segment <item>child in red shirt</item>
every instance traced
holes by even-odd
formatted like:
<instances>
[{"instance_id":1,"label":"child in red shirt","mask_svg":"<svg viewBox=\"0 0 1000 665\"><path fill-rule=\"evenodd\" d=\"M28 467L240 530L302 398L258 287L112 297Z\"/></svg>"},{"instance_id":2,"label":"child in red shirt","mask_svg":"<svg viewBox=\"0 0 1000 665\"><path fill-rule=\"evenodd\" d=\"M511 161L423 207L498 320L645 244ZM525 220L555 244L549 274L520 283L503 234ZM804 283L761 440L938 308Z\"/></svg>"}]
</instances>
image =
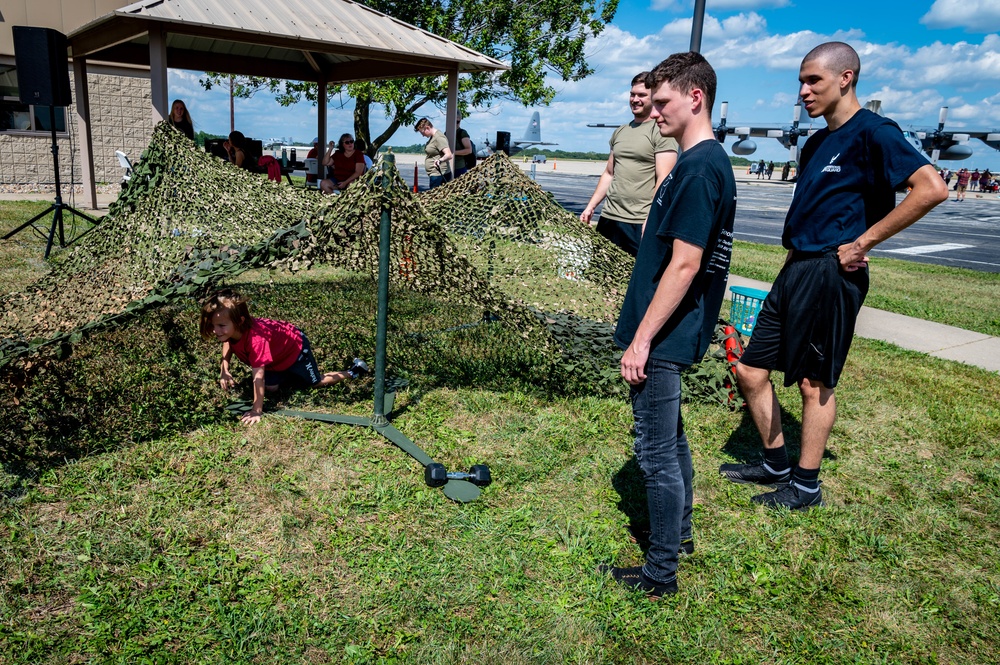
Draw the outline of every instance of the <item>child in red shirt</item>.
<instances>
[{"instance_id":1,"label":"child in red shirt","mask_svg":"<svg viewBox=\"0 0 1000 665\"><path fill-rule=\"evenodd\" d=\"M320 374L308 340L303 332L288 322L251 317L246 301L234 292L227 290L213 295L201 308L200 333L205 340L214 338L223 345L219 385L227 391L236 384L229 370L230 357L234 355L252 368L254 401L251 410L243 415L242 421L248 425L258 422L261 418L265 391L273 392L283 383L297 386L324 387L368 372L367 364L356 357L348 370Z\"/></svg>"}]
</instances>

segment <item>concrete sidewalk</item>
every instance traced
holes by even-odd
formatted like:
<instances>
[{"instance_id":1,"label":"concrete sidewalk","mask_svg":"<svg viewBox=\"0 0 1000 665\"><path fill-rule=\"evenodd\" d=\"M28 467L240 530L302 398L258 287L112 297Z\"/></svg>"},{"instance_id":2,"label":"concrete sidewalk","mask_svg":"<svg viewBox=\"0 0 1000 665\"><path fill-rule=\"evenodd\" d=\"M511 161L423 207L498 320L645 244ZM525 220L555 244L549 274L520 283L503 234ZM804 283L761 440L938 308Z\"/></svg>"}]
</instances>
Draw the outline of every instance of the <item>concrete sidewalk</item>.
<instances>
[{"instance_id":1,"label":"concrete sidewalk","mask_svg":"<svg viewBox=\"0 0 1000 665\"><path fill-rule=\"evenodd\" d=\"M857 336L885 341L905 349L921 352L939 358L951 360L975 366L994 372L1000 372L1000 338L868 307L862 307L855 330ZM738 286L770 291L771 284L744 278L730 274L728 286ZM731 293L727 292L727 297L731 297Z\"/></svg>"}]
</instances>

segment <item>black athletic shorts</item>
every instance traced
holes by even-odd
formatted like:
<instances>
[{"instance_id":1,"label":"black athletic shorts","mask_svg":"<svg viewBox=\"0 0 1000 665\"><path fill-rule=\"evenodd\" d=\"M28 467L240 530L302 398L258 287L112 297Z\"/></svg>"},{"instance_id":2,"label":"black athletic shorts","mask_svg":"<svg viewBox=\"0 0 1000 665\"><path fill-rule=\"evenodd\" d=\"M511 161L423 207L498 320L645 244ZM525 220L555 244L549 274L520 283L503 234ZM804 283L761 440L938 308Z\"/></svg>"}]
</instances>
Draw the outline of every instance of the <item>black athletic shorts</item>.
<instances>
[{"instance_id":1,"label":"black athletic shorts","mask_svg":"<svg viewBox=\"0 0 1000 665\"><path fill-rule=\"evenodd\" d=\"M642 234L643 223L631 223L623 222L613 218L607 217L602 214L599 218L596 229L598 233L630 255L636 257Z\"/></svg>"},{"instance_id":2,"label":"black athletic shorts","mask_svg":"<svg viewBox=\"0 0 1000 665\"><path fill-rule=\"evenodd\" d=\"M784 372L784 386L789 386L806 378L821 381L826 387L835 388L845 363L853 337L857 317L868 290L869 280L867 268L846 272L841 270L835 250L826 254L794 252L791 261L781 270L757 317L751 339L739 362L750 367Z\"/></svg>"},{"instance_id":3,"label":"black athletic shorts","mask_svg":"<svg viewBox=\"0 0 1000 665\"><path fill-rule=\"evenodd\" d=\"M304 333L300 330L302 338L302 349L295 363L287 369L282 371L271 371L265 370L265 386L271 386L290 385L297 388L312 386L322 378L311 350L309 341Z\"/></svg>"}]
</instances>

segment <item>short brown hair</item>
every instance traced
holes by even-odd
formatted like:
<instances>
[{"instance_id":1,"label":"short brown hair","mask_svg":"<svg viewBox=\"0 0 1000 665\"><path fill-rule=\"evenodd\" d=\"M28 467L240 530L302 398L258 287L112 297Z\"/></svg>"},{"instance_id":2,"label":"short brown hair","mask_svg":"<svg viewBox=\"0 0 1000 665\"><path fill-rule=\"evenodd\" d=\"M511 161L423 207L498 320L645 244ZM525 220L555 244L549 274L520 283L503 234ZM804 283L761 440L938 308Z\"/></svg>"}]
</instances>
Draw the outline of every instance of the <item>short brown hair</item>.
<instances>
[{"instance_id":1,"label":"short brown hair","mask_svg":"<svg viewBox=\"0 0 1000 665\"><path fill-rule=\"evenodd\" d=\"M419 132L428 127L433 127L432 123L430 122L428 118L424 117L417 121L415 127L415 131Z\"/></svg>"},{"instance_id":2,"label":"short brown hair","mask_svg":"<svg viewBox=\"0 0 1000 665\"><path fill-rule=\"evenodd\" d=\"M826 42L812 49L803 59L802 64L815 60L820 60L829 69L839 74L845 71L851 71L853 75L852 80L852 87L856 87L859 79L861 68L860 58L854 48L844 42Z\"/></svg>"},{"instance_id":3,"label":"short brown hair","mask_svg":"<svg viewBox=\"0 0 1000 665\"><path fill-rule=\"evenodd\" d=\"M705 94L705 108L710 116L716 94L717 78L713 68L701 54L693 51L673 54L657 65L646 77L646 85L651 91L665 82L673 89L679 92L688 93L694 89L699 89Z\"/></svg>"},{"instance_id":4,"label":"short brown hair","mask_svg":"<svg viewBox=\"0 0 1000 665\"><path fill-rule=\"evenodd\" d=\"M648 87L647 78L650 72L644 71L633 77L630 85L634 86L640 83Z\"/></svg>"},{"instance_id":5,"label":"short brown hair","mask_svg":"<svg viewBox=\"0 0 1000 665\"><path fill-rule=\"evenodd\" d=\"M226 311L237 330L244 335L251 327L253 320L249 311L247 301L237 293L227 288L214 294L202 305L200 321L200 333L203 339L208 340L214 338L212 318L217 311Z\"/></svg>"}]
</instances>

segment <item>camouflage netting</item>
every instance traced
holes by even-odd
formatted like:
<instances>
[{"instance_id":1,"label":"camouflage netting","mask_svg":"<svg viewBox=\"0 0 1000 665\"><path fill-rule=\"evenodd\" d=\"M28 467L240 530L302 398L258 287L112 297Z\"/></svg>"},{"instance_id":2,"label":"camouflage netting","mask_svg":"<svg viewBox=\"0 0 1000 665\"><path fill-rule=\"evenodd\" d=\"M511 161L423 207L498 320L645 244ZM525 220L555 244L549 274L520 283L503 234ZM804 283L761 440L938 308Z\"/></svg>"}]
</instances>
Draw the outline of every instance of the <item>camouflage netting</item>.
<instances>
[{"instance_id":1,"label":"camouflage netting","mask_svg":"<svg viewBox=\"0 0 1000 665\"><path fill-rule=\"evenodd\" d=\"M266 265L283 256L309 235L301 221L318 200L225 163L202 151L181 134L162 122L155 130L150 145L108 215L65 256L53 261L50 273L24 291L0 298L0 366L43 345L75 340L86 331L177 297L197 294L223 275L238 273L257 265Z\"/></svg>"},{"instance_id":2,"label":"camouflage netting","mask_svg":"<svg viewBox=\"0 0 1000 665\"><path fill-rule=\"evenodd\" d=\"M491 286L503 293L509 301L539 314L564 363L572 370L594 372L597 382L620 382L616 360L619 354L613 342L613 332L635 259L579 221L502 153L497 153L458 179L420 195L420 201L432 219L439 220L459 248L479 270L487 275Z\"/></svg>"},{"instance_id":3,"label":"camouflage netting","mask_svg":"<svg viewBox=\"0 0 1000 665\"><path fill-rule=\"evenodd\" d=\"M453 183L422 195L413 195L394 168L372 170L341 195L319 198L316 194L273 183L225 164L202 152L180 134L161 124L133 177L105 221L31 288L0 300L0 365L43 344L73 342L85 331L179 297L200 296L221 280L253 267L305 268L319 261L376 276L380 212L391 210L390 276L393 284L478 310L482 321L496 319L512 327L565 370L589 374L597 381L616 379L615 348L610 339L632 266L632 259L569 214L504 156L496 154Z\"/></svg>"}]
</instances>

